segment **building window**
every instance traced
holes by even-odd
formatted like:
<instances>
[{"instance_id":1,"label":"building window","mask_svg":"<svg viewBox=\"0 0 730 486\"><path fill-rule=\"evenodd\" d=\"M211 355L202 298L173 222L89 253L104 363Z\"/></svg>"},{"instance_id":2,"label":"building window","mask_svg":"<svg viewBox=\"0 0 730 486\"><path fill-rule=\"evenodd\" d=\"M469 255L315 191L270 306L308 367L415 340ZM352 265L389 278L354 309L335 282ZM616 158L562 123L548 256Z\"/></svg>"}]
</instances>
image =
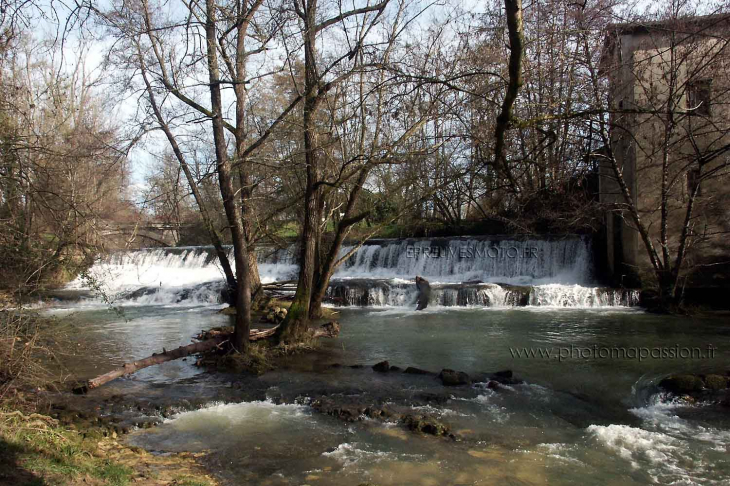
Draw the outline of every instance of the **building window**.
<instances>
[{"instance_id":1,"label":"building window","mask_svg":"<svg viewBox=\"0 0 730 486\"><path fill-rule=\"evenodd\" d=\"M711 116L711 79L703 79L690 82L687 86L687 108L692 110L692 114L706 116Z\"/></svg>"},{"instance_id":2,"label":"building window","mask_svg":"<svg viewBox=\"0 0 730 486\"><path fill-rule=\"evenodd\" d=\"M697 187L697 197L701 196L700 175L700 168L692 168L687 171L687 190L690 195Z\"/></svg>"}]
</instances>

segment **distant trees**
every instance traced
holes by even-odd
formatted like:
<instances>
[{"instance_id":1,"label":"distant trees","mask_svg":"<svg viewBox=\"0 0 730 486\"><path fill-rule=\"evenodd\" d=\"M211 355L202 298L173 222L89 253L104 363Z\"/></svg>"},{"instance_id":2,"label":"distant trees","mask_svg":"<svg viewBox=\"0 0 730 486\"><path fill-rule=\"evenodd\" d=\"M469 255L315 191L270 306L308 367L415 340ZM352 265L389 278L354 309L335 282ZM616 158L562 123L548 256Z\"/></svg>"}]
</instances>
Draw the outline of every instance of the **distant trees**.
<instances>
[{"instance_id":1,"label":"distant trees","mask_svg":"<svg viewBox=\"0 0 730 486\"><path fill-rule=\"evenodd\" d=\"M0 59L0 265L8 275L1 285L29 291L56 277L65 266L78 264L83 255L103 245L100 230L102 220L126 218L133 220L137 214L127 198L126 158L118 126L113 122L106 99L95 88L98 79L86 70L83 59L79 59L72 71L46 60L55 48L18 34L3 46Z\"/></svg>"}]
</instances>

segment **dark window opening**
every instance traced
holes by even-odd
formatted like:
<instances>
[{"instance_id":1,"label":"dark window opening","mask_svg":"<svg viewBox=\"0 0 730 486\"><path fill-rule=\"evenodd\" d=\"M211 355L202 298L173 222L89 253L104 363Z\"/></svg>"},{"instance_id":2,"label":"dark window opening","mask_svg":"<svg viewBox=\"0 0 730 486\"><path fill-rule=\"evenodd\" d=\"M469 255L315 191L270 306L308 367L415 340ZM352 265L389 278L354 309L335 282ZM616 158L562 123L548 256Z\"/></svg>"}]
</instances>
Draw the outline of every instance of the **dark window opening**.
<instances>
[{"instance_id":1,"label":"dark window opening","mask_svg":"<svg viewBox=\"0 0 730 486\"><path fill-rule=\"evenodd\" d=\"M711 79L704 79L690 82L687 87L687 109L692 110L692 114L707 116L711 115Z\"/></svg>"}]
</instances>

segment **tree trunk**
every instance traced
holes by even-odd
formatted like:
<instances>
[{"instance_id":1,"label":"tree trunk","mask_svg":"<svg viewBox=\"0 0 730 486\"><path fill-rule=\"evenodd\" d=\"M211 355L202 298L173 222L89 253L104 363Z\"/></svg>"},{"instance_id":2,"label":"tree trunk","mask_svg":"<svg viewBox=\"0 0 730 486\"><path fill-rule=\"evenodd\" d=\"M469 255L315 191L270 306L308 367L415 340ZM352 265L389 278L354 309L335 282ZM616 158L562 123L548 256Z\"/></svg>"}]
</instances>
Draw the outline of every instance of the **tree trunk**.
<instances>
[{"instance_id":1,"label":"tree trunk","mask_svg":"<svg viewBox=\"0 0 730 486\"><path fill-rule=\"evenodd\" d=\"M223 247L221 235L215 227L207 207L201 193L184 156L180 148L174 135L170 129L168 124L163 117L156 99L153 88L149 82L146 69L139 45L138 46L138 54L140 58L141 74L145 84L151 106L159 124L162 129L187 180L212 243L219 261L224 272L229 289L231 290L235 289L236 281L226 252Z\"/></svg>"},{"instance_id":2,"label":"tree trunk","mask_svg":"<svg viewBox=\"0 0 730 486\"><path fill-rule=\"evenodd\" d=\"M216 337L216 338L187 345L168 352L163 349L163 353L154 355L137 361L126 363L121 367L90 380L83 386L76 388L74 391L78 393L84 393L88 390L96 388L117 378L134 373L140 369L185 357L191 354L204 352L213 349L225 341L225 337Z\"/></svg>"},{"instance_id":3,"label":"tree trunk","mask_svg":"<svg viewBox=\"0 0 730 486\"><path fill-rule=\"evenodd\" d=\"M509 181L514 192L520 188L514 178L505 154L505 136L513 117L513 106L523 82L521 67L524 54L524 36L522 6L522 0L504 0L508 31L510 55L508 66L509 80L501 111L496 120L495 135L495 157L498 168L502 170Z\"/></svg>"},{"instance_id":4,"label":"tree trunk","mask_svg":"<svg viewBox=\"0 0 730 486\"><path fill-rule=\"evenodd\" d=\"M241 10L238 14L235 65L235 82L233 87L236 99L236 124L234 132L236 153L235 164L238 169L240 186L240 196L244 229L247 243L252 244L255 240L255 215L251 205L252 189L250 163L245 155L247 148L246 112L247 92L245 85L247 66L246 42L248 29L255 13L262 4L264 0L256 0L249 8ZM248 250L249 270L251 297L252 302L257 303L262 297L260 277L254 246L250 246Z\"/></svg>"},{"instance_id":5,"label":"tree trunk","mask_svg":"<svg viewBox=\"0 0 730 486\"><path fill-rule=\"evenodd\" d=\"M370 171L364 168L361 172L356 183L349 196L347 205L343 219L339 222L335 236L325 260L321 266L316 284L311 297L309 313L310 319L317 319L322 317L322 305L331 277L337 268L338 256L345 238L349 231L350 227L365 218L370 212L362 213L354 218L350 216L354 208L357 201L363 185Z\"/></svg>"},{"instance_id":6,"label":"tree trunk","mask_svg":"<svg viewBox=\"0 0 730 486\"><path fill-rule=\"evenodd\" d=\"M227 152L222 114L222 101L218 61L216 30L216 6L214 0L206 0L206 36L213 132L219 182L221 194L227 218L231 229L234 252L237 282L236 289L236 319L233 343L234 348L243 353L247 352L250 326L250 304L251 300L248 246L244 229L241 212L237 206L235 194Z\"/></svg>"},{"instance_id":7,"label":"tree trunk","mask_svg":"<svg viewBox=\"0 0 730 486\"><path fill-rule=\"evenodd\" d=\"M320 223L319 211L319 177L318 158L316 153L315 124L314 118L318 102L318 91L319 80L316 68L316 0L311 0L306 4L304 41L305 51L305 96L303 110L303 125L306 171L305 209L299 259L300 268L297 289L288 313L277 334L277 339L281 342L295 342L303 337L308 327L310 302L313 288L317 227Z\"/></svg>"}]
</instances>

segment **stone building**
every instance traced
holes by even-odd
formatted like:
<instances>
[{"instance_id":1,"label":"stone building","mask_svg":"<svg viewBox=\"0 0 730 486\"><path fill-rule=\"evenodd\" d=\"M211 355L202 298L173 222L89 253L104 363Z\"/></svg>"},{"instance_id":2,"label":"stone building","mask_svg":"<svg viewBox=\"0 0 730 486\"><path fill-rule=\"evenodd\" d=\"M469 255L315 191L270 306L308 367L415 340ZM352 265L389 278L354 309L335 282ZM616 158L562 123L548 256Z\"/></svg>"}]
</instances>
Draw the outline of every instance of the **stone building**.
<instances>
[{"instance_id":1,"label":"stone building","mask_svg":"<svg viewBox=\"0 0 730 486\"><path fill-rule=\"evenodd\" d=\"M655 281L651 272L653 268L645 240L651 241L661 262L675 263L682 241L686 241L686 259L681 278L688 288L725 289L729 286L730 248L730 90L730 15L714 15L637 24L619 24L610 26L605 42L601 62L602 79L608 83L609 126L611 143L600 158L600 199L609 209L606 215L606 265L615 284L631 286ZM613 167L614 162L621 171L623 181L646 231L645 239L638 230ZM666 241L666 253L661 241ZM683 239L683 230L689 237Z\"/></svg>"}]
</instances>

